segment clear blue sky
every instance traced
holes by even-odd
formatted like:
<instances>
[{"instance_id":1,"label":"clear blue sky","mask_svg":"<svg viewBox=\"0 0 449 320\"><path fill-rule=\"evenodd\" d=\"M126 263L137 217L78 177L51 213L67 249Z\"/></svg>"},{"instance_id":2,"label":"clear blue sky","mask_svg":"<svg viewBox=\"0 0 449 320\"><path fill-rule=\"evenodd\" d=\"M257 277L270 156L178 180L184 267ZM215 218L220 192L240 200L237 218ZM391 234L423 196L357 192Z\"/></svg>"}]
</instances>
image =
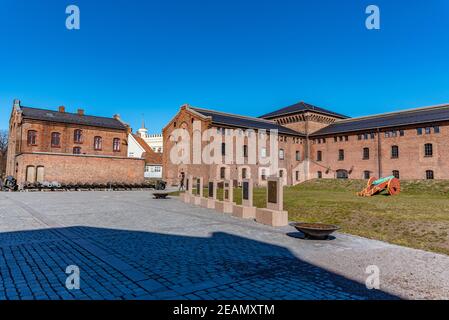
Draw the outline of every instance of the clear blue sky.
<instances>
[{"instance_id":1,"label":"clear blue sky","mask_svg":"<svg viewBox=\"0 0 449 320\"><path fill-rule=\"evenodd\" d=\"M136 130L140 125L143 112L149 132L158 132L177 111L181 104L189 103L195 106L256 116L302 100L346 114L356 116L449 102L449 0L418 1L392 0L357 1L329 0L300 1L266 0L159 0L155 1L121 0L108 1L78 0L0 0L0 128L6 128L13 98L21 99L23 105L50 108L65 105L69 111L83 107L88 114L111 116L117 112ZM381 31L370 31L365 28L365 8L371 3L381 8ZM81 30L70 31L65 28L65 7L70 4L78 5L81 12Z\"/></svg>"}]
</instances>

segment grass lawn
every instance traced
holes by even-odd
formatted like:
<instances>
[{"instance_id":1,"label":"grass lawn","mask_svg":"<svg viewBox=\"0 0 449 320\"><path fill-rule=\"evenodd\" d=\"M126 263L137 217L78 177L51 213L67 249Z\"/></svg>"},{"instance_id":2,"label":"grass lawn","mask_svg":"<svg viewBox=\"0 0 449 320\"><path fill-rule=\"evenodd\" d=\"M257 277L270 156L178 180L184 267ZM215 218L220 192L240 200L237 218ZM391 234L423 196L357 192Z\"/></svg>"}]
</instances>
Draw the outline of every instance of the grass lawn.
<instances>
[{"instance_id":1,"label":"grass lawn","mask_svg":"<svg viewBox=\"0 0 449 320\"><path fill-rule=\"evenodd\" d=\"M284 207L289 213L289 220L303 222L320 222L340 225L342 233L343 232L406 246L442 253L449 254L449 181L401 181L401 194L396 196L379 195L372 197L359 197L355 194L364 187L366 182L362 180L331 180L323 179L310 181L293 187L284 187ZM254 192L254 204L259 207L265 207L265 188L256 188ZM241 189L235 189L234 199L237 203L241 203ZM222 198L220 192L217 197Z\"/></svg>"}]
</instances>

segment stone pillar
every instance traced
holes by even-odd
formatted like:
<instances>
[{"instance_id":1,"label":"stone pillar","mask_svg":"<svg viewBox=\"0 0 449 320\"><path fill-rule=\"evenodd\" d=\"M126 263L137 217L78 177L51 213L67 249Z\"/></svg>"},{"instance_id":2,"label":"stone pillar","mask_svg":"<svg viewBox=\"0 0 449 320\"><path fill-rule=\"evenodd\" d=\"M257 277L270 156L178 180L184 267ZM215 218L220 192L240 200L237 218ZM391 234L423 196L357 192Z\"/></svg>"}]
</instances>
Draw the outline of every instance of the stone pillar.
<instances>
[{"instance_id":1,"label":"stone pillar","mask_svg":"<svg viewBox=\"0 0 449 320\"><path fill-rule=\"evenodd\" d=\"M223 213L232 213L233 211L233 188L232 181L228 180L224 180L223 195Z\"/></svg>"},{"instance_id":2,"label":"stone pillar","mask_svg":"<svg viewBox=\"0 0 449 320\"><path fill-rule=\"evenodd\" d=\"M215 207L215 202L217 198L217 184L216 180L213 180L208 182L208 197L205 199L204 203L202 199L202 206L203 206L210 209L214 209Z\"/></svg>"},{"instance_id":3,"label":"stone pillar","mask_svg":"<svg viewBox=\"0 0 449 320\"><path fill-rule=\"evenodd\" d=\"M288 225L288 212L283 211L283 190L282 179L278 178L273 178L271 177L267 179L267 193L266 197L267 201L267 209L256 208L256 221L264 224L277 227L278 226L284 226Z\"/></svg>"},{"instance_id":4,"label":"stone pillar","mask_svg":"<svg viewBox=\"0 0 449 320\"><path fill-rule=\"evenodd\" d=\"M194 196L194 204L197 205L201 205L201 198L203 195L203 179L202 177L198 177L194 180L191 181L195 181L196 192Z\"/></svg>"},{"instance_id":5,"label":"stone pillar","mask_svg":"<svg viewBox=\"0 0 449 320\"><path fill-rule=\"evenodd\" d=\"M233 210L233 216L246 219L254 219L256 216L256 207L253 206L253 181L250 179L242 179L242 205L234 205Z\"/></svg>"}]
</instances>

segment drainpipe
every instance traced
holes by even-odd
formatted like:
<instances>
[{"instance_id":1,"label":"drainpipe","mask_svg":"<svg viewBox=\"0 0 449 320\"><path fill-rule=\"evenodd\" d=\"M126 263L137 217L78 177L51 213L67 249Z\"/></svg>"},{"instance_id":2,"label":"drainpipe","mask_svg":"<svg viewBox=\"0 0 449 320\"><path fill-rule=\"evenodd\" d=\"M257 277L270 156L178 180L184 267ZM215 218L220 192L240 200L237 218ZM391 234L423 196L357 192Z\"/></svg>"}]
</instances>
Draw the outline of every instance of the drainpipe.
<instances>
[{"instance_id":1,"label":"drainpipe","mask_svg":"<svg viewBox=\"0 0 449 320\"><path fill-rule=\"evenodd\" d=\"M305 156L306 157L305 172L306 180L309 180L309 176L310 158L309 137L308 122L306 119L305 124L306 141L305 148L306 149Z\"/></svg>"},{"instance_id":2,"label":"drainpipe","mask_svg":"<svg viewBox=\"0 0 449 320\"><path fill-rule=\"evenodd\" d=\"M378 178L381 178L382 176L381 156L381 140L380 142L381 136L380 130L378 127L377 132L377 136L378 134L377 141L377 156L378 174Z\"/></svg>"}]
</instances>

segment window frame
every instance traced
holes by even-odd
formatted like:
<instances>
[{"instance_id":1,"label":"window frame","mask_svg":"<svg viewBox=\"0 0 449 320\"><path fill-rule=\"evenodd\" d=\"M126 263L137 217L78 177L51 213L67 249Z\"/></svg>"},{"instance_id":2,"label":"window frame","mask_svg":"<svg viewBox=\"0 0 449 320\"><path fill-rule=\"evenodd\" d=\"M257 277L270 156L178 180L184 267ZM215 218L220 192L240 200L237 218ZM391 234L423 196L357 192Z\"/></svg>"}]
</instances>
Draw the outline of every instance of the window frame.
<instances>
[{"instance_id":1,"label":"window frame","mask_svg":"<svg viewBox=\"0 0 449 320\"><path fill-rule=\"evenodd\" d=\"M113 152L120 152L121 150L121 139L116 137L117 138L113 138Z\"/></svg>"},{"instance_id":2,"label":"window frame","mask_svg":"<svg viewBox=\"0 0 449 320\"><path fill-rule=\"evenodd\" d=\"M83 131L80 129L76 129L75 128L73 137L74 139L74 143L79 144L83 143Z\"/></svg>"},{"instance_id":3,"label":"window frame","mask_svg":"<svg viewBox=\"0 0 449 320\"><path fill-rule=\"evenodd\" d=\"M424 157L428 158L433 157L433 144L431 143L427 143L425 144L424 145Z\"/></svg>"},{"instance_id":4,"label":"window frame","mask_svg":"<svg viewBox=\"0 0 449 320\"><path fill-rule=\"evenodd\" d=\"M365 160L369 160L370 158L370 149L368 147L364 147L362 153L362 159Z\"/></svg>"},{"instance_id":5,"label":"window frame","mask_svg":"<svg viewBox=\"0 0 449 320\"><path fill-rule=\"evenodd\" d=\"M61 148L61 133L59 132L51 132L51 147L54 148ZM55 143L56 142L58 143Z\"/></svg>"},{"instance_id":6,"label":"window frame","mask_svg":"<svg viewBox=\"0 0 449 320\"><path fill-rule=\"evenodd\" d=\"M397 145L392 145L391 148L391 159L398 159L399 157L399 146Z\"/></svg>"},{"instance_id":7,"label":"window frame","mask_svg":"<svg viewBox=\"0 0 449 320\"><path fill-rule=\"evenodd\" d=\"M37 131L35 130L28 130L27 133L27 145L30 146L37 146Z\"/></svg>"},{"instance_id":8,"label":"window frame","mask_svg":"<svg viewBox=\"0 0 449 320\"><path fill-rule=\"evenodd\" d=\"M426 180L434 180L434 171L432 170L426 170Z\"/></svg>"},{"instance_id":9,"label":"window frame","mask_svg":"<svg viewBox=\"0 0 449 320\"><path fill-rule=\"evenodd\" d=\"M102 149L102 137L100 136L95 136L94 139L94 150L97 151L101 151Z\"/></svg>"},{"instance_id":10,"label":"window frame","mask_svg":"<svg viewBox=\"0 0 449 320\"><path fill-rule=\"evenodd\" d=\"M338 152L338 161L344 161L345 158L344 149L339 149Z\"/></svg>"}]
</instances>

